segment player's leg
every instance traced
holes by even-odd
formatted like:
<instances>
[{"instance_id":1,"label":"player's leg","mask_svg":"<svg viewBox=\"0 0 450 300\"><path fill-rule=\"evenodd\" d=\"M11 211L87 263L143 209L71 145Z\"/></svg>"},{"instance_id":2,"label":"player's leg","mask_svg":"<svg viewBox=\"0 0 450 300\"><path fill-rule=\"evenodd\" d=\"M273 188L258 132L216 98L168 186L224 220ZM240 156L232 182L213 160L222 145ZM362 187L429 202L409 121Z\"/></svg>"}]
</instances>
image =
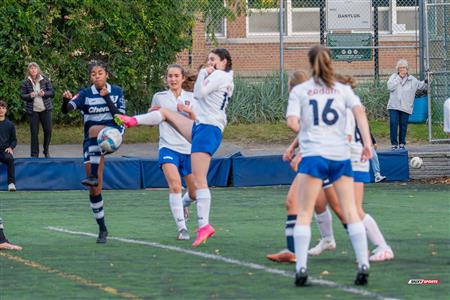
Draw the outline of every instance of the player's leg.
<instances>
[{"instance_id":1,"label":"player's leg","mask_svg":"<svg viewBox=\"0 0 450 300\"><path fill-rule=\"evenodd\" d=\"M299 194L298 206L297 221L294 230L294 237L296 260L296 275L295 284L298 286L302 286L306 284L307 278L307 258L311 235L311 227L310 225L314 209L315 202L319 194L322 187L322 179L308 175L309 174L300 173L296 175L299 179L298 196Z\"/></svg>"},{"instance_id":2,"label":"player's leg","mask_svg":"<svg viewBox=\"0 0 450 300\"><path fill-rule=\"evenodd\" d=\"M194 121L178 113L164 108L160 108L160 109L149 112L145 114L138 115L131 117L124 115L115 115L115 121L120 125L124 125L127 127L132 127L138 125L146 125L150 126L157 125L164 121L166 121L170 124L181 134L190 142L192 141L192 128Z\"/></svg>"},{"instance_id":3,"label":"player's leg","mask_svg":"<svg viewBox=\"0 0 450 300\"><path fill-rule=\"evenodd\" d=\"M358 212L358 214L364 225L366 230L367 237L370 242L377 247L373 250L373 255L369 257L369 261L382 261L391 260L394 258L394 254L390 246L386 242L382 233L378 226L377 222L373 219L371 215L367 214L363 209L364 189L364 183L360 182L355 182L354 184L356 205Z\"/></svg>"},{"instance_id":4,"label":"player's leg","mask_svg":"<svg viewBox=\"0 0 450 300\"><path fill-rule=\"evenodd\" d=\"M4 233L4 227L3 222L1 216L0 218L0 250L18 250L18 251L22 250L22 247L14 244L8 241Z\"/></svg>"},{"instance_id":5,"label":"player's leg","mask_svg":"<svg viewBox=\"0 0 450 300\"><path fill-rule=\"evenodd\" d=\"M192 171L187 174L187 175L183 177L185 181L187 189L187 190L183 196L182 199L184 211L184 216L186 220L189 218L189 207L196 199L196 189L194 177L192 174ZM190 158L189 156L189 160L190 162Z\"/></svg>"},{"instance_id":6,"label":"player's leg","mask_svg":"<svg viewBox=\"0 0 450 300\"><path fill-rule=\"evenodd\" d=\"M90 172L87 177L81 183L87 186L98 186L98 172L100 161L102 154L100 146L98 144L97 137L99 133L106 126L100 125L94 125L89 130L89 149L88 147L89 154Z\"/></svg>"},{"instance_id":7,"label":"player's leg","mask_svg":"<svg viewBox=\"0 0 450 300\"><path fill-rule=\"evenodd\" d=\"M332 222L332 218L330 210L328 208L328 203L324 189L323 188L320 192L315 205L315 213L314 213L317 225L319 229L321 236L319 243L314 247L308 250L308 254L315 256L320 255L323 251L336 249L336 244L333 231ZM326 185L327 189L333 189L332 185Z\"/></svg>"},{"instance_id":8,"label":"player's leg","mask_svg":"<svg viewBox=\"0 0 450 300\"><path fill-rule=\"evenodd\" d=\"M211 201L211 194L208 186L207 177L211 159L211 155L204 152L196 152L191 154L192 168L192 173L195 181L196 191L197 212L198 226L198 232L197 237L193 244L194 248L195 247L206 241L209 237L215 234L213 227L209 224L209 220Z\"/></svg>"},{"instance_id":9,"label":"player's leg","mask_svg":"<svg viewBox=\"0 0 450 300\"><path fill-rule=\"evenodd\" d=\"M94 217L95 218L99 228L99 234L96 241L98 243L106 243L108 234L108 232L105 221L104 206L102 195L103 175L104 159L105 158L101 157L99 162L98 171L98 185L90 188L89 199L90 197L90 204ZM90 167L90 163L86 163L85 167L86 175L91 173Z\"/></svg>"},{"instance_id":10,"label":"player's leg","mask_svg":"<svg viewBox=\"0 0 450 300\"><path fill-rule=\"evenodd\" d=\"M352 177L343 175L334 184L340 204L344 213L345 218L347 221L347 229L354 250L358 264L358 273L354 283L358 285L363 285L367 284L368 272L369 265L367 239L365 228L359 217L355 203L355 196L353 186L353 181Z\"/></svg>"},{"instance_id":11,"label":"player's leg","mask_svg":"<svg viewBox=\"0 0 450 300\"><path fill-rule=\"evenodd\" d=\"M172 163L163 163L161 167L162 169L169 187L169 203L172 214L176 224L178 233L177 238L179 240L188 240L189 237L184 216L183 206L182 199L182 191L181 178L178 169L177 165Z\"/></svg>"},{"instance_id":12,"label":"player's leg","mask_svg":"<svg viewBox=\"0 0 450 300\"><path fill-rule=\"evenodd\" d=\"M279 262L285 262L292 263L296 261L295 256L295 250L293 232L296 223L298 210L298 194L299 178L300 177L296 176L293 181L288 192L286 202L287 215L287 219L285 225L285 232L287 248L277 253L273 254L267 255L267 258L272 261Z\"/></svg>"}]
</instances>

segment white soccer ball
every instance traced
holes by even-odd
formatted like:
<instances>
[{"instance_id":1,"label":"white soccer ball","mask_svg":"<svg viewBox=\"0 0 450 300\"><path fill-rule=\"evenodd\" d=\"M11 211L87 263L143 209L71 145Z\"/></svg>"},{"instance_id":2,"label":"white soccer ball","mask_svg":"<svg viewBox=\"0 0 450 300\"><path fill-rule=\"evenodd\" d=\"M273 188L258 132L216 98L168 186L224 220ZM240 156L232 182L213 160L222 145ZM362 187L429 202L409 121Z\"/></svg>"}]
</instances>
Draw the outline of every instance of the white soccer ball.
<instances>
[{"instance_id":1,"label":"white soccer ball","mask_svg":"<svg viewBox=\"0 0 450 300\"><path fill-rule=\"evenodd\" d=\"M103 153L112 153L116 151L120 146L122 142L122 135L118 129L111 127L106 127L100 131L97 137L97 141Z\"/></svg>"},{"instance_id":2,"label":"white soccer ball","mask_svg":"<svg viewBox=\"0 0 450 300\"><path fill-rule=\"evenodd\" d=\"M419 157L415 157L411 158L411 159L409 163L410 167L416 169L421 168L423 164L423 159Z\"/></svg>"}]
</instances>

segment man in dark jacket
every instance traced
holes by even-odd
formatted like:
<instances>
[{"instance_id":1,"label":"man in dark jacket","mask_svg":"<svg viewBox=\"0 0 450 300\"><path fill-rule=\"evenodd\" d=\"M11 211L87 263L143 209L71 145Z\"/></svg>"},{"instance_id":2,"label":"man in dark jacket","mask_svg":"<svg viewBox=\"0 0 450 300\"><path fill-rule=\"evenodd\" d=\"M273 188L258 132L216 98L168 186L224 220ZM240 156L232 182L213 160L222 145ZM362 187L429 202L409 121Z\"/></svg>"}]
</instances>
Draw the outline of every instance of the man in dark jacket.
<instances>
[{"instance_id":1,"label":"man in dark jacket","mask_svg":"<svg viewBox=\"0 0 450 300\"><path fill-rule=\"evenodd\" d=\"M17 143L15 126L10 120L6 119L7 106L6 102L0 100L0 162L7 164L8 182L8 191L16 191L15 182L15 176L14 161L13 152L15 147Z\"/></svg>"},{"instance_id":2,"label":"man in dark jacket","mask_svg":"<svg viewBox=\"0 0 450 300\"><path fill-rule=\"evenodd\" d=\"M21 85L21 97L24 102L30 124L31 138L31 157L39 157L39 123L41 123L44 131L44 139L43 152L46 157L50 157L49 150L52 128L52 114L51 114L53 106L52 99L54 96L54 91L50 80L44 76L38 64L33 62L28 65L27 76Z\"/></svg>"}]
</instances>

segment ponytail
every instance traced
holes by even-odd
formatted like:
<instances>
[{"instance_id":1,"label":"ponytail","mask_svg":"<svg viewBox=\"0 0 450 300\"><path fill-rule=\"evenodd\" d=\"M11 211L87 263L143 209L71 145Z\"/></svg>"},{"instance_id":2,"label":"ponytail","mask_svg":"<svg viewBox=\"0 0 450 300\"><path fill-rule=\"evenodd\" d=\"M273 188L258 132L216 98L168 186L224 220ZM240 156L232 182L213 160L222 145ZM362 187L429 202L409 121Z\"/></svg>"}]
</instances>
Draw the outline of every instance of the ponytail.
<instances>
[{"instance_id":1,"label":"ponytail","mask_svg":"<svg viewBox=\"0 0 450 300\"><path fill-rule=\"evenodd\" d=\"M321 81L329 88L333 87L335 81L334 74L334 69L332 65L331 57L329 49L321 45L313 46L308 53L309 60L312 71L312 76L317 84L321 84Z\"/></svg>"}]
</instances>

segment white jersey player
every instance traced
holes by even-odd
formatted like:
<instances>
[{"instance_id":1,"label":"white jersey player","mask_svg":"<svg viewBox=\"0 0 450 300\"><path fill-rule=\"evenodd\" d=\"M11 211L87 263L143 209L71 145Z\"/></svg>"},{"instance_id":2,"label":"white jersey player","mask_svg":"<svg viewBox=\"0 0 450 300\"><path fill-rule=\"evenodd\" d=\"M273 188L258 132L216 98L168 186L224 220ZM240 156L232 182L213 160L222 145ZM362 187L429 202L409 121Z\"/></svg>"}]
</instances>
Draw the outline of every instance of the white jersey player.
<instances>
[{"instance_id":1,"label":"white jersey player","mask_svg":"<svg viewBox=\"0 0 450 300\"><path fill-rule=\"evenodd\" d=\"M182 186L181 177L185 180L188 190L188 197L195 200L195 193L194 182L191 167L191 143L166 121L159 124L159 164L164 173L167 182L169 187L169 203L173 217L176 223L178 232L177 237L178 240L188 240L190 237L187 229L182 198ZM193 109L195 101L192 92L188 92L182 89L182 84L186 78L184 69L179 65L174 64L168 66L166 74L166 80L169 90L156 93L153 97L150 110L163 108L183 115L195 121L195 116Z\"/></svg>"},{"instance_id":2,"label":"white jersey player","mask_svg":"<svg viewBox=\"0 0 450 300\"><path fill-rule=\"evenodd\" d=\"M196 122L164 108L146 114L133 117L118 114L117 119L128 127L139 125L155 125L165 121L169 122L175 128L192 144L191 152L192 170L195 179L198 221L199 226L196 239L192 245L196 247L205 242L210 237L215 234L215 230L209 223L211 196L208 186L207 176L212 156L218 148L222 139L222 132L226 125L226 116L225 111L234 88L231 56L227 49L218 48L211 51L208 55L207 67L200 71L194 89L194 96L198 96L195 113L198 114Z\"/></svg>"},{"instance_id":3,"label":"white jersey player","mask_svg":"<svg viewBox=\"0 0 450 300\"><path fill-rule=\"evenodd\" d=\"M365 146L361 157L363 161L371 158L371 143L367 120L359 100L349 86L338 83L335 79L329 50L322 46L315 46L309 51L308 56L313 75L312 79L294 88L290 95L287 113L288 127L299 134L300 152L303 157L298 170L299 184L299 211L296 225L294 229L294 237L296 257L296 275L295 284L300 287L307 283L307 253L311 237L311 230L310 225L315 202L322 186L322 181L328 178L330 183L334 183L343 212L348 223L348 230L358 263L358 271L354 284L361 285L367 284L369 264L368 260L366 232L355 208L350 152L345 132L346 118L346 109L351 108L360 125Z\"/></svg>"}]
</instances>

